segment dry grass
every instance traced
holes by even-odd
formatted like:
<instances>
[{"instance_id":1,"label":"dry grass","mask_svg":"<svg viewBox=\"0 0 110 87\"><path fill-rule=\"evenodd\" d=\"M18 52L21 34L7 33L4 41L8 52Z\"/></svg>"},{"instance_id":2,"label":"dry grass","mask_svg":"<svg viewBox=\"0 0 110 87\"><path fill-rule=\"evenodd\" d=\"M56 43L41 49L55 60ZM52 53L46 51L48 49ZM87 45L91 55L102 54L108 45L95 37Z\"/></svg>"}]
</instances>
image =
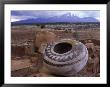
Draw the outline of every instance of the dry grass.
<instances>
[{"instance_id":1,"label":"dry grass","mask_svg":"<svg viewBox=\"0 0 110 87\"><path fill-rule=\"evenodd\" d=\"M56 35L57 37L57 39L68 38L76 39L80 41L85 44L89 43L86 41L89 39L90 39L94 45L93 46L94 50L95 48L95 52L92 50L88 48L89 54L89 59L87 64L84 69L75 75L76 76L94 76L100 76L100 66L99 68L100 62L99 63L100 55L100 33L99 29L95 30L81 30L77 31L77 32L73 30L68 32L64 30L59 30L41 29L37 27L29 27L24 26L26 27L17 27L12 28L11 33L11 37L12 43L17 44L21 43L26 44L24 43L30 40L34 43L35 37L36 39L35 43L38 48L39 46L40 51L41 51L45 48L40 48L42 43L45 44L52 41L56 40ZM12 62L12 67L13 69L14 67L15 71L12 71L12 76L18 76L16 77L23 76L54 76L54 75L49 74L48 70L43 66L42 65L42 58L38 55L36 56L32 56L32 52L30 56L29 54L26 59L30 60L31 65L35 66L34 68L30 67L26 67L22 66L21 68L19 65L20 64L23 65L18 61L22 61L24 57L22 56L19 57L20 60L17 59L18 58L12 58L12 61L14 60L13 59L16 59L16 65L15 63ZM14 57L18 57L20 52L18 52L17 55L18 56L14 55ZM23 63L27 63L24 65L29 65L26 61ZM37 68L36 73L33 70ZM25 57L25 53L24 51L24 55ZM12 54L16 51L13 52ZM19 63L18 65L17 64L18 63ZM16 67L18 66L20 67ZM40 67L42 66L42 68Z\"/></svg>"}]
</instances>

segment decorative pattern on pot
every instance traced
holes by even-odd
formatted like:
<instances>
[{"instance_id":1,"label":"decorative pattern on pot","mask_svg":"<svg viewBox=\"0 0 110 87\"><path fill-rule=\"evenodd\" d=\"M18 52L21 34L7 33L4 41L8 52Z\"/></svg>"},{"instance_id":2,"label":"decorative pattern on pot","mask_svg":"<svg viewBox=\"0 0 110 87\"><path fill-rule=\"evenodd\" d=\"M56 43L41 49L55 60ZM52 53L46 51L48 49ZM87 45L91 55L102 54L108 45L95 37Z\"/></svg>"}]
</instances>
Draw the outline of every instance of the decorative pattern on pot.
<instances>
[{"instance_id":1,"label":"decorative pattern on pot","mask_svg":"<svg viewBox=\"0 0 110 87\"><path fill-rule=\"evenodd\" d=\"M59 41L47 44L47 46L44 51L44 66L47 67L50 72L57 75L72 76L78 72L83 69L87 62L88 58L88 52L86 46L82 43L72 39L62 39L64 40L59 40Z\"/></svg>"}]
</instances>

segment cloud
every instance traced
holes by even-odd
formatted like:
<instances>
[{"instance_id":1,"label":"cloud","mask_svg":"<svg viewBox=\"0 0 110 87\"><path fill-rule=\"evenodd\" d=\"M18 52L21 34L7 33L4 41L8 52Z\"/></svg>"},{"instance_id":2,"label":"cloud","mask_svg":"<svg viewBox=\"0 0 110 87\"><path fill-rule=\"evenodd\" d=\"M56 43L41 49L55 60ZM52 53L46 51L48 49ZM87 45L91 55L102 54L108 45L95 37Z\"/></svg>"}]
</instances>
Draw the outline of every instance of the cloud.
<instances>
[{"instance_id":1,"label":"cloud","mask_svg":"<svg viewBox=\"0 0 110 87\"><path fill-rule=\"evenodd\" d=\"M100 18L100 11L74 11L70 12L77 16L82 18L85 17L91 17L95 18L99 20Z\"/></svg>"},{"instance_id":2,"label":"cloud","mask_svg":"<svg viewBox=\"0 0 110 87\"><path fill-rule=\"evenodd\" d=\"M44 17L46 18L54 16L59 16L67 13L71 13L71 15L74 15L82 18L85 17L92 17L97 19L100 20L100 11L91 11L93 10L89 11L84 10L82 11L77 11L79 10L75 11L48 11L44 10L46 11L42 10L43 11L39 10L40 11L36 10L38 11L34 10L20 10L18 11L14 10L16 11L11 11L11 21L16 21L23 20L31 18Z\"/></svg>"},{"instance_id":3,"label":"cloud","mask_svg":"<svg viewBox=\"0 0 110 87\"><path fill-rule=\"evenodd\" d=\"M29 19L32 18L30 19L35 18L36 18L38 17L26 16L11 16L11 22L23 20Z\"/></svg>"}]
</instances>

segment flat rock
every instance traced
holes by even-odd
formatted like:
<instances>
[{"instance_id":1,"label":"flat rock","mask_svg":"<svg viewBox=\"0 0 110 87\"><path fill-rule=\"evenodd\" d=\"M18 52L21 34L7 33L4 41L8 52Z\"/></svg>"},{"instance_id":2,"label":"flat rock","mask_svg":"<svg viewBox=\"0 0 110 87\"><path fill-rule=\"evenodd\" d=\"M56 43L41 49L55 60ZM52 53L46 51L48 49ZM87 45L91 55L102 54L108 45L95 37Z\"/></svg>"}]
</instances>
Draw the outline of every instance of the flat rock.
<instances>
[{"instance_id":1,"label":"flat rock","mask_svg":"<svg viewBox=\"0 0 110 87\"><path fill-rule=\"evenodd\" d=\"M24 59L20 60L11 60L11 71L17 70L29 67L31 66L30 60L28 59Z\"/></svg>"}]
</instances>

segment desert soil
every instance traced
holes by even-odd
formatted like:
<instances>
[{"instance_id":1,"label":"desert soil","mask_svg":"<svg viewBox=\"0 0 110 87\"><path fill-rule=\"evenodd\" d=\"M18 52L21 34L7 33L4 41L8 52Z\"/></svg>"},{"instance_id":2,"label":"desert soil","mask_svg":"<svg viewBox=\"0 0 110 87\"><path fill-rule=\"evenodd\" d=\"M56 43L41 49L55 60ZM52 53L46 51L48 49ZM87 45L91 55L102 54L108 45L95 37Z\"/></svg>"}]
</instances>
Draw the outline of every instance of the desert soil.
<instances>
[{"instance_id":1,"label":"desert soil","mask_svg":"<svg viewBox=\"0 0 110 87\"><path fill-rule=\"evenodd\" d=\"M12 28L11 33L11 46L12 50L11 51L11 76L16 77L49 77L59 77L55 75L53 75L47 70L43 64L42 56L36 53L35 55L31 55L34 53L33 50L35 48L31 48L33 47L33 43L35 36L41 29L40 28L36 29L31 29L27 27L19 27L21 26ZM70 38L75 39L79 41L80 41L85 44L88 50L89 54L89 58L87 63L85 67L79 72L73 77L99 77L100 75L100 31L99 29L95 30L90 29L88 30L78 30L76 35L75 31L55 30L48 29L48 31L55 33L58 37L58 39L66 38ZM25 46L29 45L28 50ZM45 28L41 30L46 30Z\"/></svg>"}]
</instances>

